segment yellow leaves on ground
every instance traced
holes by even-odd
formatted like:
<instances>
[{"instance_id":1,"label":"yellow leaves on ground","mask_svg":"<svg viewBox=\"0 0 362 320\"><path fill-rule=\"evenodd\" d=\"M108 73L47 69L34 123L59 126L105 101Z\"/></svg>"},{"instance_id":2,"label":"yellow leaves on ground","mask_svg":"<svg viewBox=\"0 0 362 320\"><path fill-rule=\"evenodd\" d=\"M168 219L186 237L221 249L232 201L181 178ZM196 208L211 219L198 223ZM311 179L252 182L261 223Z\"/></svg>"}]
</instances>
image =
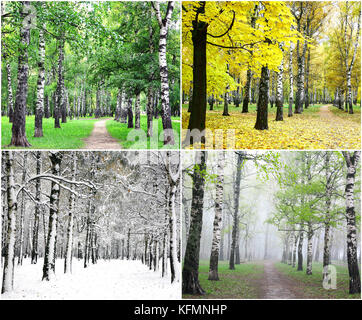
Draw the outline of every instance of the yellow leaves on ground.
<instances>
[{"instance_id":1,"label":"yellow leaves on ground","mask_svg":"<svg viewBox=\"0 0 362 320\"><path fill-rule=\"evenodd\" d=\"M284 111L284 121L275 121L275 114L269 115L269 130L260 131L254 129L256 114L255 112L244 114L237 112L230 113L230 117L225 117L219 112L208 112L206 118L206 128L211 130L215 134L215 129L224 129L224 135L223 148L226 148L226 130L235 129L235 146L230 148L237 149L359 149L361 144L361 137L360 124L355 122L336 117L322 118L317 114L313 115L294 115L289 119ZM189 113L183 112L182 117L183 129L183 138L184 140L189 118ZM195 145L194 148L200 148L200 146Z\"/></svg>"}]
</instances>

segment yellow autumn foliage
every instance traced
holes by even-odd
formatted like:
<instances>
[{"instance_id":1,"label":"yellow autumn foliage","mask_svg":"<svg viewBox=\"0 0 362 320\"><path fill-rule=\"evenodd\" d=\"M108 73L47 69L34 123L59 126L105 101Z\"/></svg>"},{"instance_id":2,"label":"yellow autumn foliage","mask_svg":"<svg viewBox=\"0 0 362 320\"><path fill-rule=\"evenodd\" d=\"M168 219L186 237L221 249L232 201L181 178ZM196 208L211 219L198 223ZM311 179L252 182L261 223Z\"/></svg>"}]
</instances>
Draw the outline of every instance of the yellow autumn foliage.
<instances>
[{"instance_id":1,"label":"yellow autumn foliage","mask_svg":"<svg viewBox=\"0 0 362 320\"><path fill-rule=\"evenodd\" d=\"M232 75L239 75L249 68L256 73L260 73L262 65L268 65L269 69L277 71L283 57L283 53L278 44L282 43L285 48L289 46L291 42L295 43L303 38L295 30L295 22L290 10L284 2L271 1L263 2L263 6L259 12L255 28L251 27L250 20L256 5L261 3L253 1L205 1L205 13L198 14L198 20L208 23L207 52L207 91L209 95L213 94L218 95L230 91L236 90L238 85ZM192 33L192 21L196 19L196 9L200 6L200 2L183 2L182 31L183 52L182 69L182 75L183 91L188 92L192 86L192 71L193 56ZM222 37L212 37L223 35L232 23L232 28ZM269 38L269 42L264 41ZM229 66L229 72L226 71Z\"/></svg>"}]
</instances>

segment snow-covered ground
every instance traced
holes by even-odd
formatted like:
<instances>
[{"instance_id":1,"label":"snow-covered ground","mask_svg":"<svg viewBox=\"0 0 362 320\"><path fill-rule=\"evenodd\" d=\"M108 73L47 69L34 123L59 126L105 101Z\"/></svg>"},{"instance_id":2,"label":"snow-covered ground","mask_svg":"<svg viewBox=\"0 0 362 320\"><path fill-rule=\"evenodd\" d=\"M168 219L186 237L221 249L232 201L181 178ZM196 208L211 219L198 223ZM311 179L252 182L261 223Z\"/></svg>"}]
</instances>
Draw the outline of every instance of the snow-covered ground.
<instances>
[{"instance_id":1,"label":"snow-covered ground","mask_svg":"<svg viewBox=\"0 0 362 320\"><path fill-rule=\"evenodd\" d=\"M181 299L181 287L180 283L170 284L170 276L162 278L160 272L151 271L139 261L114 260L108 261L99 260L96 265L91 265L86 269L83 268L83 261L77 261L77 259L73 259L73 272L69 275L64 275L63 271L64 265L64 260L57 260L56 265L56 278L51 281L41 281L42 275L43 260L41 258L36 265L31 265L29 259L25 259L22 266L16 267L14 281L14 291L1 295L1 299L29 299L36 300L40 299L44 300L55 299L107 299L111 300L168 299Z\"/></svg>"}]
</instances>

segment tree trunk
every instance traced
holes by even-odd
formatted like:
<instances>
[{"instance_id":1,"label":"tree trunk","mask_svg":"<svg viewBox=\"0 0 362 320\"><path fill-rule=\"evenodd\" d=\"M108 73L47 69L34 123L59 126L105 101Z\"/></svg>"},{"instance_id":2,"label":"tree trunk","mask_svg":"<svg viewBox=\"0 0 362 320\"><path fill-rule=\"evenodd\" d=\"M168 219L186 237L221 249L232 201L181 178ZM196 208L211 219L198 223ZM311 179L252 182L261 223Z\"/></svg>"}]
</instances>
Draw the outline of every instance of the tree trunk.
<instances>
[{"instance_id":1,"label":"tree trunk","mask_svg":"<svg viewBox=\"0 0 362 320\"><path fill-rule=\"evenodd\" d=\"M310 48L308 48L307 51L308 51L307 56L306 74L306 78L305 93L305 109L307 109L309 105L310 101L309 100L309 79L310 61Z\"/></svg>"},{"instance_id":2,"label":"tree trunk","mask_svg":"<svg viewBox=\"0 0 362 320\"><path fill-rule=\"evenodd\" d=\"M59 205L60 185L52 180L51 185L50 204L49 217L48 234L47 241L45 249L44 264L43 269L43 275L42 280L46 280L49 281L55 274L55 259L56 251L55 253L56 237L57 228ZM56 176L60 175L60 167L63 155L62 152L50 152L49 156L52 164L52 174Z\"/></svg>"},{"instance_id":3,"label":"tree trunk","mask_svg":"<svg viewBox=\"0 0 362 320\"><path fill-rule=\"evenodd\" d=\"M215 214L213 226L213 235L211 253L210 259L209 274L208 280L219 280L218 271L219 249L220 251L222 213L223 201L223 182L224 178L223 176L225 156L224 152L220 151L218 154L217 175L216 189L215 208Z\"/></svg>"},{"instance_id":4,"label":"tree trunk","mask_svg":"<svg viewBox=\"0 0 362 320\"><path fill-rule=\"evenodd\" d=\"M24 226L25 206L25 194L23 190L22 194L20 212L20 223L19 227L20 231L19 240L19 248L18 265L22 265L23 260L23 256L24 236ZM22 181L22 185L24 185L26 181L27 175L27 152L23 152L23 164Z\"/></svg>"},{"instance_id":5,"label":"tree trunk","mask_svg":"<svg viewBox=\"0 0 362 320\"><path fill-rule=\"evenodd\" d=\"M63 85L64 80L63 76L64 76L63 72L64 52L64 41L61 37L58 41L58 79L56 91L56 97L55 101L56 101L54 110L55 128L60 128L60 118L61 116L63 121L63 107L65 103L63 88L64 88L64 83Z\"/></svg>"},{"instance_id":6,"label":"tree trunk","mask_svg":"<svg viewBox=\"0 0 362 320\"><path fill-rule=\"evenodd\" d=\"M276 102L276 106L277 110L276 115L276 121L283 121L283 103L284 99L283 94L283 70L284 72L283 58L282 61L279 67L279 71L277 74L277 85ZM280 48L282 49L281 45Z\"/></svg>"},{"instance_id":7,"label":"tree trunk","mask_svg":"<svg viewBox=\"0 0 362 320\"><path fill-rule=\"evenodd\" d=\"M139 92L136 96L135 107L135 129L140 129L140 94Z\"/></svg>"},{"instance_id":8,"label":"tree trunk","mask_svg":"<svg viewBox=\"0 0 362 320\"><path fill-rule=\"evenodd\" d=\"M169 98L169 79L166 52L167 38L169 26L171 22L171 17L174 7L174 1L169 1L167 5L166 17L162 19L159 4L159 2L153 2L157 17L160 29L159 46L159 63L161 83L161 100L162 118L162 122L164 133L164 145L174 145L175 143L172 127L171 114L171 110Z\"/></svg>"},{"instance_id":9,"label":"tree trunk","mask_svg":"<svg viewBox=\"0 0 362 320\"><path fill-rule=\"evenodd\" d=\"M252 73L250 69L248 69L247 72L247 80L244 89L244 95L243 104L242 113L248 113L248 107L250 99L251 91L251 83Z\"/></svg>"},{"instance_id":10,"label":"tree trunk","mask_svg":"<svg viewBox=\"0 0 362 320\"><path fill-rule=\"evenodd\" d=\"M221 115L226 116L230 116L230 114L228 112L228 94L229 93L225 92L224 97L224 107L223 114Z\"/></svg>"},{"instance_id":11,"label":"tree trunk","mask_svg":"<svg viewBox=\"0 0 362 320\"><path fill-rule=\"evenodd\" d=\"M101 110L100 103L101 105L100 99L101 99L100 95L100 91L99 84L97 85L96 96L96 103L95 118L99 118L101 115Z\"/></svg>"},{"instance_id":12,"label":"tree trunk","mask_svg":"<svg viewBox=\"0 0 362 320\"><path fill-rule=\"evenodd\" d=\"M303 251L302 253L303 247L304 233L303 229L303 225L302 224L299 233L298 253L298 262L297 271L302 271L303 269Z\"/></svg>"},{"instance_id":13,"label":"tree trunk","mask_svg":"<svg viewBox=\"0 0 362 320\"><path fill-rule=\"evenodd\" d=\"M326 177L326 204L324 224L325 225L324 232L324 239L323 260L323 281L328 275L328 266L330 263L330 218L331 196L332 189L331 182L330 159L330 152L326 151L325 154L325 164L324 162Z\"/></svg>"},{"instance_id":14,"label":"tree trunk","mask_svg":"<svg viewBox=\"0 0 362 320\"><path fill-rule=\"evenodd\" d=\"M275 85L276 73L275 71L271 71L271 86L270 103L272 109L274 105L274 102L276 102L275 89Z\"/></svg>"},{"instance_id":15,"label":"tree trunk","mask_svg":"<svg viewBox=\"0 0 362 320\"><path fill-rule=\"evenodd\" d=\"M307 263L306 274L308 275L312 275L312 265L313 251L312 242L313 234L312 223L310 222L308 222L308 228L307 237L308 241L307 252Z\"/></svg>"},{"instance_id":16,"label":"tree trunk","mask_svg":"<svg viewBox=\"0 0 362 320\"><path fill-rule=\"evenodd\" d=\"M352 96L351 89L351 73L349 70L347 73L347 97L346 102L348 106L349 112L349 114L353 114L354 113L353 110Z\"/></svg>"},{"instance_id":17,"label":"tree trunk","mask_svg":"<svg viewBox=\"0 0 362 320\"><path fill-rule=\"evenodd\" d=\"M206 171L206 159L207 153L204 151L199 151L195 153L196 155L196 164L194 168L191 210L191 222L188 240L186 245L186 249L183 269L182 274L182 292L192 294L205 294L205 291L201 287L198 278L200 243L204 198L205 178L201 172Z\"/></svg>"},{"instance_id":18,"label":"tree trunk","mask_svg":"<svg viewBox=\"0 0 362 320\"><path fill-rule=\"evenodd\" d=\"M130 238L131 230L129 227L127 235L127 254L126 256L127 260L130 260Z\"/></svg>"},{"instance_id":19,"label":"tree trunk","mask_svg":"<svg viewBox=\"0 0 362 320\"><path fill-rule=\"evenodd\" d=\"M199 142L196 137L193 137L193 141L189 140L191 139L190 134L192 130L196 129L200 132L204 132L206 125L207 90L206 65L206 48L207 30L208 24L201 21L193 21L192 37L193 47L193 79L192 102L193 108L192 106L186 138L186 143L190 142L191 143Z\"/></svg>"},{"instance_id":20,"label":"tree trunk","mask_svg":"<svg viewBox=\"0 0 362 320\"><path fill-rule=\"evenodd\" d=\"M292 267L294 268L296 265L297 249L298 237L296 233L295 232L294 237L293 249L292 258Z\"/></svg>"},{"instance_id":21,"label":"tree trunk","mask_svg":"<svg viewBox=\"0 0 362 320\"><path fill-rule=\"evenodd\" d=\"M72 271L72 258L73 236L74 219L75 199L75 194L71 192L69 197L68 218L67 234L66 247L64 266L64 273L71 273ZM71 174L72 176L72 180L75 181L77 172L77 157L75 153L76 152L72 152L72 170ZM74 190L74 185L72 185L70 189Z\"/></svg>"},{"instance_id":22,"label":"tree trunk","mask_svg":"<svg viewBox=\"0 0 362 320\"><path fill-rule=\"evenodd\" d=\"M360 157L361 151L354 151L352 155L349 151L342 151L343 155L345 159L347 167L346 186L345 190L346 202L346 209L347 231L347 256L349 275L349 294L361 293L361 285L360 278L357 255L357 238L356 215L354 205L354 191L355 177L358 164Z\"/></svg>"},{"instance_id":23,"label":"tree trunk","mask_svg":"<svg viewBox=\"0 0 362 320\"><path fill-rule=\"evenodd\" d=\"M361 18L361 9L359 9L358 21L357 26L356 39L353 45L353 52L351 61L348 67L348 57L346 54L346 60L347 72L346 76L347 82L347 97L349 109L349 113L353 115L353 105L351 87L351 75L356 56L357 49L358 47L360 30ZM347 41L346 36L345 34L345 41ZM346 45L346 49L347 51L347 47Z\"/></svg>"},{"instance_id":24,"label":"tree trunk","mask_svg":"<svg viewBox=\"0 0 362 320\"><path fill-rule=\"evenodd\" d=\"M29 72L28 57L28 47L30 43L30 25L26 23L21 27L20 34L20 42L18 60L18 83L16 93L14 112L13 117L12 136L10 146L16 146L27 147L31 146L26 137L25 127L26 123L26 114L27 110L26 103L28 91L28 76ZM23 21L27 21L30 17L30 10L24 10L29 7L30 3L29 1L25 1L22 10L22 15Z\"/></svg>"},{"instance_id":25,"label":"tree trunk","mask_svg":"<svg viewBox=\"0 0 362 320\"><path fill-rule=\"evenodd\" d=\"M297 51L298 55L297 62L298 60L298 68L297 87L297 91L295 105L295 113L299 114L302 113L303 109L303 105L305 97L304 85L305 71L305 57L307 46L307 42L306 40L303 46L302 53L303 54L299 54L299 50ZM299 46L299 40L298 42L298 48Z\"/></svg>"},{"instance_id":26,"label":"tree trunk","mask_svg":"<svg viewBox=\"0 0 362 320\"><path fill-rule=\"evenodd\" d=\"M7 222L8 226L5 247L5 254L3 270L2 293L8 292L13 289L14 270L15 254L16 226L16 220L17 202L15 192L14 169L14 160L12 151L4 151L6 154L6 162L5 166L6 170L6 188L8 208L7 213Z\"/></svg>"},{"instance_id":27,"label":"tree trunk","mask_svg":"<svg viewBox=\"0 0 362 320\"><path fill-rule=\"evenodd\" d=\"M177 260L177 221L175 205L175 199L177 186L173 183L170 187L169 202L168 206L170 211L170 254L171 276L171 283L175 282L179 282L179 270Z\"/></svg>"},{"instance_id":28,"label":"tree trunk","mask_svg":"<svg viewBox=\"0 0 362 320\"><path fill-rule=\"evenodd\" d=\"M236 249L239 239L239 205L240 189L242 162L243 164L243 156L240 152L237 156L237 167L235 183L234 190L234 204L233 221L232 236L232 240L229 261L229 267L230 271L235 269L235 255Z\"/></svg>"},{"instance_id":29,"label":"tree trunk","mask_svg":"<svg viewBox=\"0 0 362 320\"><path fill-rule=\"evenodd\" d=\"M34 219L33 232L33 239L31 258L31 264L35 264L37 263L38 255L39 227L39 226L41 207L40 203L41 199L41 180L37 178L35 188L35 199L37 203L35 205ZM36 175L40 175L42 169L42 163L41 152L37 150L36 155Z\"/></svg>"},{"instance_id":30,"label":"tree trunk","mask_svg":"<svg viewBox=\"0 0 362 320\"><path fill-rule=\"evenodd\" d=\"M259 96L257 108L257 119L254 128L258 130L264 130L268 129L268 103L269 81L269 71L267 66L263 66L261 71L261 75L259 89Z\"/></svg>"},{"instance_id":31,"label":"tree trunk","mask_svg":"<svg viewBox=\"0 0 362 320\"><path fill-rule=\"evenodd\" d=\"M40 27L39 32L39 56L38 67L37 94L36 108L35 117L35 126L34 137L42 137L43 135L42 121L44 109L44 97L45 75L45 70L44 66L45 56L45 46L44 31ZM44 10L45 4L43 1L42 6Z\"/></svg>"},{"instance_id":32,"label":"tree trunk","mask_svg":"<svg viewBox=\"0 0 362 320\"><path fill-rule=\"evenodd\" d=\"M128 123L128 128L133 128L133 119L132 102L132 98L129 98L128 101L127 111Z\"/></svg>"}]
</instances>

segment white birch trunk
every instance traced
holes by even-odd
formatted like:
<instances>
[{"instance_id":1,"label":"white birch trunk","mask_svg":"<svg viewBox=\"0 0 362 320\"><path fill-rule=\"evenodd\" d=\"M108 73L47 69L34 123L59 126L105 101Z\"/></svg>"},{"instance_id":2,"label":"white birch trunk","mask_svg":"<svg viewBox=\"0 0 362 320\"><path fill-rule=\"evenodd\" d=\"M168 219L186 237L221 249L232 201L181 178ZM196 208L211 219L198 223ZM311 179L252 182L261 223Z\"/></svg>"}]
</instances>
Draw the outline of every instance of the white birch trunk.
<instances>
[{"instance_id":1,"label":"white birch trunk","mask_svg":"<svg viewBox=\"0 0 362 320\"><path fill-rule=\"evenodd\" d=\"M3 272L2 293L8 292L13 289L14 273L15 249L15 245L16 223L16 219L17 203L15 193L14 168L13 167L14 163L13 152L11 151L6 151L6 161L7 191L8 213L8 223L7 238L5 246L6 251L4 262Z\"/></svg>"}]
</instances>

